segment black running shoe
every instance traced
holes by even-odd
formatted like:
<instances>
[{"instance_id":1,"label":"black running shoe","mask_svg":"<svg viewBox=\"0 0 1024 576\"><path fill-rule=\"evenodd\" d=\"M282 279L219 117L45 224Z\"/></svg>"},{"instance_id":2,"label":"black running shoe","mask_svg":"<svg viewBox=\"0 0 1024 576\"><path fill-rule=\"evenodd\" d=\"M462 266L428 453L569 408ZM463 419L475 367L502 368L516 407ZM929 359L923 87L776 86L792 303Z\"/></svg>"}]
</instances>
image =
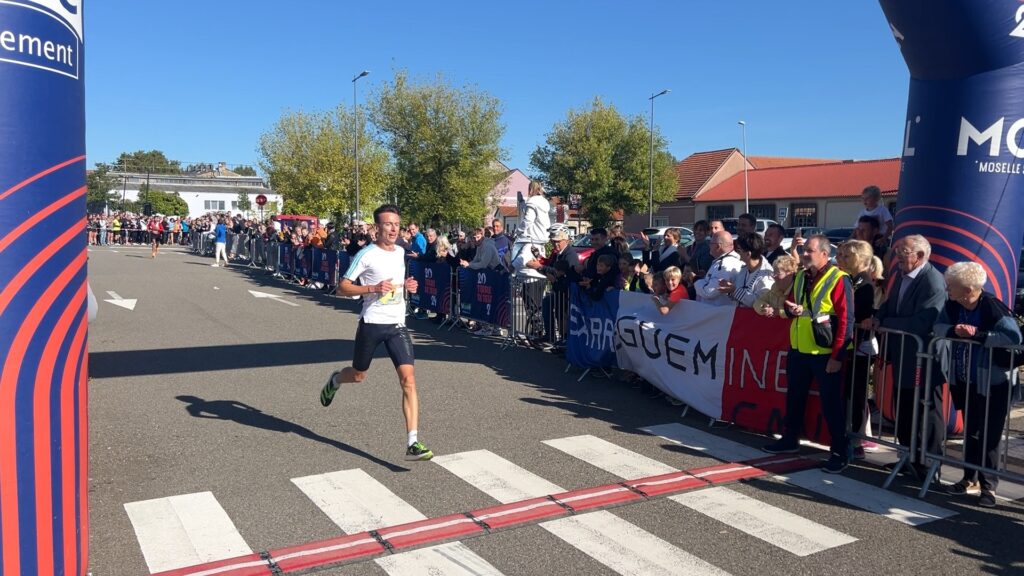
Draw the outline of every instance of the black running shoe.
<instances>
[{"instance_id":1,"label":"black running shoe","mask_svg":"<svg viewBox=\"0 0 1024 576\"><path fill-rule=\"evenodd\" d=\"M433 452L425 447L422 443L417 441L408 447L405 458L408 461L423 461L430 460L433 456Z\"/></svg>"}]
</instances>

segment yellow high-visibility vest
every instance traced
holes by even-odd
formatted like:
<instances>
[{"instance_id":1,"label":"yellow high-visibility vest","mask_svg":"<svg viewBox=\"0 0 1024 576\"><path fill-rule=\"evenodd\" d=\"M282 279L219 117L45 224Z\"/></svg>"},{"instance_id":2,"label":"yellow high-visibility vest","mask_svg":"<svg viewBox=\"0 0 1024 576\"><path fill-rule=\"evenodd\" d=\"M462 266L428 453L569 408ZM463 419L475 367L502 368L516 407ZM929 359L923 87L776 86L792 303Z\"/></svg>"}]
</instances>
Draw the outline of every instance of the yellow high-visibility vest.
<instances>
[{"instance_id":1,"label":"yellow high-visibility vest","mask_svg":"<svg viewBox=\"0 0 1024 576\"><path fill-rule=\"evenodd\" d=\"M806 277L806 271L802 270L798 272L794 282L794 294L800 299L798 303L804 306L804 315L793 319L790 331L791 347L802 353L816 355L831 354L831 348L821 347L815 341L813 334L812 324L818 318L826 315L830 316L834 315L834 307L830 297L836 286L847 274L833 265L819 278L810 295L810 307L804 296L804 285Z\"/></svg>"}]
</instances>

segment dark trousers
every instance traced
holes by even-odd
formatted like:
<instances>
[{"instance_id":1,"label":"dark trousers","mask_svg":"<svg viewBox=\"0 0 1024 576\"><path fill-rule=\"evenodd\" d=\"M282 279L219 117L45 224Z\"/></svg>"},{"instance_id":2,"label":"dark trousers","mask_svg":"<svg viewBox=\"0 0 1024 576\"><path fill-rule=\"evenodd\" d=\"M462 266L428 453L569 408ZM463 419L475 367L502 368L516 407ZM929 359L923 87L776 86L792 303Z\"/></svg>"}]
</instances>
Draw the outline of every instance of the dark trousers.
<instances>
[{"instance_id":1,"label":"dark trousers","mask_svg":"<svg viewBox=\"0 0 1024 576\"><path fill-rule=\"evenodd\" d=\"M924 408L924 402L925 384L921 382L921 397L918 402L921 418L916 427L913 426L914 394L914 387L898 387L893 390L893 401L896 405L896 413L898 418L897 429L897 439L900 445L909 448L915 435L918 437L918 454L911 454L911 462L917 464L925 464L921 449L933 453L939 453L942 441L945 435L945 420L942 414L942 386L933 386L931 393L931 405L927 413ZM928 436L925 447L920 444L922 424L928 427ZM898 370L894 370L894 374L899 374Z\"/></svg>"},{"instance_id":2,"label":"dark trousers","mask_svg":"<svg viewBox=\"0 0 1024 576\"><path fill-rule=\"evenodd\" d=\"M820 396L822 412L831 438L831 453L844 458L849 458L849 451L845 423L845 406L842 392L843 380L843 372L827 373L825 369L830 355L814 355L802 353L796 350L790 350L787 361L787 376L788 388L786 398L786 411L784 423L784 442L798 443L802 429L805 415L807 399L812 381L817 381Z\"/></svg>"},{"instance_id":3,"label":"dark trousers","mask_svg":"<svg viewBox=\"0 0 1024 576\"><path fill-rule=\"evenodd\" d=\"M845 365L847 396L850 400L849 408L850 422L850 431L859 432L864 424L867 413L867 392L872 363L872 358L865 356L851 355Z\"/></svg>"},{"instance_id":4,"label":"dark trousers","mask_svg":"<svg viewBox=\"0 0 1024 576\"><path fill-rule=\"evenodd\" d=\"M969 390L967 385L958 382L950 388L955 406L964 412L964 461L970 464L996 469L998 465L1003 432L1010 403L1008 385L991 386L987 397L978 393L973 385ZM998 477L974 470L965 468L963 479L970 481L978 481L985 490L995 491L998 484ZM986 402L988 414L986 418Z\"/></svg>"}]
</instances>

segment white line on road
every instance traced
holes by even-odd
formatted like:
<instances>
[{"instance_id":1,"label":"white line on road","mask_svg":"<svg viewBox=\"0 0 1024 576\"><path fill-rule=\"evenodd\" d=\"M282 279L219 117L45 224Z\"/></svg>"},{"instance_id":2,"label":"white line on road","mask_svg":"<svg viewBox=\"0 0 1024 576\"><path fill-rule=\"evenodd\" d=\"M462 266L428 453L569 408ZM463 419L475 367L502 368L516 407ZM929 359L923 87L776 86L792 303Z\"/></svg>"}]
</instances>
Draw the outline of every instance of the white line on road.
<instances>
[{"instance_id":1,"label":"white line on road","mask_svg":"<svg viewBox=\"0 0 1024 576\"><path fill-rule=\"evenodd\" d=\"M677 469L592 435L577 436L545 441L543 443L593 465L610 473L625 479L634 479L676 472Z\"/></svg>"},{"instance_id":2,"label":"white line on road","mask_svg":"<svg viewBox=\"0 0 1024 576\"><path fill-rule=\"evenodd\" d=\"M252 552L232 522L211 492L201 492L130 503L126 503L124 507L133 526L144 557L151 573L155 573L248 554Z\"/></svg>"},{"instance_id":3,"label":"white line on road","mask_svg":"<svg viewBox=\"0 0 1024 576\"><path fill-rule=\"evenodd\" d=\"M129 310L133 311L137 303L137 299L124 299L116 293L112 291L107 291L107 293L112 299L105 299L104 301Z\"/></svg>"},{"instance_id":4,"label":"white line on road","mask_svg":"<svg viewBox=\"0 0 1024 576\"><path fill-rule=\"evenodd\" d=\"M853 542L857 539L782 509L773 506L724 487L715 487L669 497L670 499L719 521L727 525L801 557Z\"/></svg>"},{"instance_id":5,"label":"white line on road","mask_svg":"<svg viewBox=\"0 0 1024 576\"><path fill-rule=\"evenodd\" d=\"M258 299L271 299L276 301L281 302L294 307L298 307L300 305L283 299L283 296L279 295L265 293L252 290L247 290L251 295Z\"/></svg>"},{"instance_id":6,"label":"white line on road","mask_svg":"<svg viewBox=\"0 0 1024 576\"><path fill-rule=\"evenodd\" d=\"M930 504L919 499L905 496L838 475L829 475L820 470L808 470L785 476L777 476L786 482L857 507L912 526L916 526L955 515L955 512Z\"/></svg>"},{"instance_id":7,"label":"white line on road","mask_svg":"<svg viewBox=\"0 0 1024 576\"><path fill-rule=\"evenodd\" d=\"M427 519L418 510L393 493L385 486L360 469L354 469L291 479L293 483L308 497L339 527L347 533L353 533Z\"/></svg>"},{"instance_id":8,"label":"white line on road","mask_svg":"<svg viewBox=\"0 0 1024 576\"><path fill-rule=\"evenodd\" d=\"M616 572L624 576L675 575L726 575L727 573L644 530L606 511L600 511L539 524L542 527Z\"/></svg>"},{"instance_id":9,"label":"white line on road","mask_svg":"<svg viewBox=\"0 0 1024 576\"><path fill-rule=\"evenodd\" d=\"M766 456L766 454L755 448L742 444L678 423L672 423L641 428L642 431L658 436L684 447L727 462L737 462Z\"/></svg>"},{"instance_id":10,"label":"white line on road","mask_svg":"<svg viewBox=\"0 0 1024 576\"><path fill-rule=\"evenodd\" d=\"M423 514L361 469L354 469L292 479L293 483L301 490L345 533L356 533L426 519ZM377 564L391 576L500 576L501 572L461 543L455 542L397 554L376 560Z\"/></svg>"},{"instance_id":11,"label":"white line on road","mask_svg":"<svg viewBox=\"0 0 1024 576\"><path fill-rule=\"evenodd\" d=\"M501 503L508 503L563 492L562 488L487 450L478 450L434 457L433 461Z\"/></svg>"}]
</instances>

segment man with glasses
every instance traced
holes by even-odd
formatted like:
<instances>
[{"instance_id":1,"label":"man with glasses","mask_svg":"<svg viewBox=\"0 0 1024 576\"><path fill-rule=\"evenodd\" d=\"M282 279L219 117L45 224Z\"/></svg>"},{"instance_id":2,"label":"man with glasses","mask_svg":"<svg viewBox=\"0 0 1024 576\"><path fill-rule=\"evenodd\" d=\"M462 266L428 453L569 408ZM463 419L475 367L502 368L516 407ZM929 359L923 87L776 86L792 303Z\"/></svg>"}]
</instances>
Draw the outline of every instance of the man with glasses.
<instances>
[{"instance_id":1,"label":"man with glasses","mask_svg":"<svg viewBox=\"0 0 1024 576\"><path fill-rule=\"evenodd\" d=\"M926 346L930 340L934 326L946 302L946 284L943 275L929 263L931 244L921 235L911 235L898 240L893 250L898 267L886 300L872 318L864 320L860 326L865 330L873 330L879 327L901 331L918 336ZM915 435L920 435L920 426L916 430L912 425L915 406L913 399L917 373L916 357L920 351L914 338L887 334L885 344L885 359L892 367L899 390L893 392L896 399L897 437L900 444L909 448ZM920 398L921 415L928 427L929 451L938 452L943 426L941 386L934 386L931 408L927 413L923 412L924 398ZM923 454L912 454L909 468L900 470L917 479L923 479L926 472Z\"/></svg>"},{"instance_id":2,"label":"man with glasses","mask_svg":"<svg viewBox=\"0 0 1024 576\"><path fill-rule=\"evenodd\" d=\"M732 306L736 303L724 292L720 288L727 286L734 282L743 265L738 255L734 250L734 242L731 234L725 231L719 231L712 235L710 243L710 250L713 260L705 277L698 280L694 284L698 301L715 306Z\"/></svg>"},{"instance_id":3,"label":"man with glasses","mask_svg":"<svg viewBox=\"0 0 1024 576\"><path fill-rule=\"evenodd\" d=\"M847 274L829 262L830 240L822 235L813 235L806 244L802 257L804 269L797 273L790 297L782 311L786 317L793 318L790 329L791 348L787 357L787 378L786 409L782 439L763 447L764 451L775 454L797 452L805 418L806 401L813 380L818 383L822 411L831 440L830 457L823 467L824 472L836 474L843 471L849 465L849 448L846 433L842 368L853 333L854 318L852 285Z\"/></svg>"}]
</instances>

